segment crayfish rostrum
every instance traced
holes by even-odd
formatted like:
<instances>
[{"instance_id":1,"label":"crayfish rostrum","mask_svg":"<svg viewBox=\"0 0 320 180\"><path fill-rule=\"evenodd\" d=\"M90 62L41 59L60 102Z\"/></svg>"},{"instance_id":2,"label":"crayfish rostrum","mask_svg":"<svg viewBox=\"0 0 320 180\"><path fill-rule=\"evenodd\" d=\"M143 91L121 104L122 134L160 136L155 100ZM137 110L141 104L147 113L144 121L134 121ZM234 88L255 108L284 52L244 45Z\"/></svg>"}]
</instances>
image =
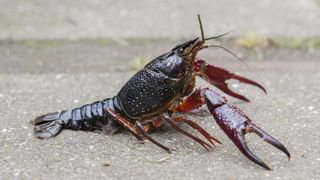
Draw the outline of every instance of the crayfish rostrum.
<instances>
[{"instance_id":1,"label":"crayfish rostrum","mask_svg":"<svg viewBox=\"0 0 320 180\"><path fill-rule=\"evenodd\" d=\"M234 79L240 82L255 86L266 92L262 86L252 80L230 72L222 68L207 63L203 60L196 57L197 53L202 50L211 47L222 47L215 45L206 45L205 41L219 37L205 38L200 17L198 16L201 32L201 36L178 45L166 53L161 55L150 62L139 71L126 83L114 97L105 99L70 110L42 115L33 120L35 136L42 139L54 137L60 133L62 129L83 130L91 131L96 130L103 130L112 134L123 128L131 132L137 139L142 140L147 139L170 153L171 149L155 140L149 135L148 131L160 126L165 122L169 124L179 132L194 140L208 150L220 142L195 122L187 118L183 114L196 109L205 104L218 124L243 154L250 160L266 169L272 169L251 152L247 146L245 139L245 134L253 132L259 135L263 140L277 148L283 152L290 158L288 150L277 140L257 126L246 116L244 112L237 107L228 103L225 97L208 88L195 88L195 84L196 76L199 76L225 93L229 95L244 101L250 100L228 88L227 80ZM200 133L209 142L206 142L184 130L179 127L176 123L185 123Z\"/></svg>"}]
</instances>

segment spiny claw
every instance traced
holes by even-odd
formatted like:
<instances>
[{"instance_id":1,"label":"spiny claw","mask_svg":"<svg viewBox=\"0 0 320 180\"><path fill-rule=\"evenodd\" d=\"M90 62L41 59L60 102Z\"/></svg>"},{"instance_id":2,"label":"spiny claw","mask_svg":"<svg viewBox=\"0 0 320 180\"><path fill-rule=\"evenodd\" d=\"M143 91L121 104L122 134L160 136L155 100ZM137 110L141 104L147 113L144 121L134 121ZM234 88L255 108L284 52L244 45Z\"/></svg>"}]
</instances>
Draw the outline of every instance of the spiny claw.
<instances>
[{"instance_id":1,"label":"spiny claw","mask_svg":"<svg viewBox=\"0 0 320 180\"><path fill-rule=\"evenodd\" d=\"M232 79L238 80L238 81L243 83L248 84L255 86L259 88L266 93L267 93L264 87L256 82L254 81L239 75L234 74L223 68L208 64L203 60L196 60L194 64L195 65L194 70L200 74L200 76L210 83L218 88L222 91L231 96L239 99L245 101L249 101L247 98L233 91L228 87L227 80Z\"/></svg>"},{"instance_id":2,"label":"spiny claw","mask_svg":"<svg viewBox=\"0 0 320 180\"><path fill-rule=\"evenodd\" d=\"M227 94L238 99L248 102L249 102L251 101L244 96L231 90L228 86L227 83L223 83L225 82L219 84L215 84L216 87Z\"/></svg>"},{"instance_id":3,"label":"spiny claw","mask_svg":"<svg viewBox=\"0 0 320 180\"><path fill-rule=\"evenodd\" d=\"M228 104L226 99L215 92L207 89L204 93L204 97L205 97L208 108L218 124L233 142L242 153L249 159L260 166L268 170L271 170L271 168L265 164L262 160L252 153L248 147L245 140L245 134L248 133L253 132L260 136L263 140L285 153L290 160L290 154L286 148L277 140L257 126L251 122L251 121L244 113L244 112L235 106Z\"/></svg>"},{"instance_id":4,"label":"spiny claw","mask_svg":"<svg viewBox=\"0 0 320 180\"><path fill-rule=\"evenodd\" d=\"M290 154L286 148L280 142L270 135L254 124L247 120L244 124L244 128L238 128L236 134L233 139L231 139L242 153L248 158L252 161L268 170L273 170L268 166L259 158L252 153L248 147L246 142L245 139L245 134L249 132L253 132L260 136L263 140L280 150L286 154L289 159L290 159Z\"/></svg>"},{"instance_id":5,"label":"spiny claw","mask_svg":"<svg viewBox=\"0 0 320 180\"><path fill-rule=\"evenodd\" d=\"M249 84L255 86L259 88L263 91L264 91L265 94L267 94L267 92L265 88L263 86L256 82L252 80L246 78L242 76L230 73L230 79L233 78L231 79L235 79L243 83Z\"/></svg>"},{"instance_id":6,"label":"spiny claw","mask_svg":"<svg viewBox=\"0 0 320 180\"><path fill-rule=\"evenodd\" d=\"M240 133L235 136L234 139L231 139L241 152L249 159L255 163L268 170L273 170L266 164L258 157L253 153L252 153L248 147L246 141L245 143L245 139L244 134Z\"/></svg>"},{"instance_id":7,"label":"spiny claw","mask_svg":"<svg viewBox=\"0 0 320 180\"><path fill-rule=\"evenodd\" d=\"M288 159L290 159L290 157L291 157L289 152L285 147L284 145L280 143L280 142L263 130L254 124L252 123L250 123L251 129L252 127L253 132L260 136L264 141L270 144L283 152L287 155Z\"/></svg>"}]
</instances>

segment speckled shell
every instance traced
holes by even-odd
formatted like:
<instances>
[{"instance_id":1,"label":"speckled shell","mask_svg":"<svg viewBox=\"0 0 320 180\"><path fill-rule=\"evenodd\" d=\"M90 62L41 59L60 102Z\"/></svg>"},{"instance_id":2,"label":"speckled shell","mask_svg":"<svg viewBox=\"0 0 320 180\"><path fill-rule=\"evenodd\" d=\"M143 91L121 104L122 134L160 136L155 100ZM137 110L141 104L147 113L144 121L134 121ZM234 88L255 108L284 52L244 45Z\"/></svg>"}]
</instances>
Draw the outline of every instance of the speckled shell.
<instances>
[{"instance_id":1,"label":"speckled shell","mask_svg":"<svg viewBox=\"0 0 320 180\"><path fill-rule=\"evenodd\" d=\"M185 62L180 57L171 52L160 56L152 61L148 64L141 70L134 75L122 88L117 95L120 107L125 115L132 119L137 119L148 116L156 115L167 109L171 102L181 94L185 85L185 84L191 75L187 75L187 66Z\"/></svg>"}]
</instances>

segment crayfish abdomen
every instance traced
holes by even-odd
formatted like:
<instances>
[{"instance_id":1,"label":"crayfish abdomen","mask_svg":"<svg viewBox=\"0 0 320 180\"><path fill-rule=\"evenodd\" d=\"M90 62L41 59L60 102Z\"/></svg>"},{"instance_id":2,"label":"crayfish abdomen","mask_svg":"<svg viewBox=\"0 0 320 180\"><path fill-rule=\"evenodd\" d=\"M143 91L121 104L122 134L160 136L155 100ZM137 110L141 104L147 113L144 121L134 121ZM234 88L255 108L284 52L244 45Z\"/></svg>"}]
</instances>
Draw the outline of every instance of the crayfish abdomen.
<instances>
[{"instance_id":1,"label":"crayfish abdomen","mask_svg":"<svg viewBox=\"0 0 320 180\"><path fill-rule=\"evenodd\" d=\"M121 127L114 119L111 115L104 110L107 109L112 109L116 111L118 110L116 98L109 98L102 101L97 101L93 103L84 105L70 110L66 110L59 112L46 114L38 117L30 122L35 125L35 136L41 139L50 138L54 137L60 133L63 128L75 130L83 130L88 131L99 130L103 130L108 133L112 134L118 131Z\"/></svg>"}]
</instances>

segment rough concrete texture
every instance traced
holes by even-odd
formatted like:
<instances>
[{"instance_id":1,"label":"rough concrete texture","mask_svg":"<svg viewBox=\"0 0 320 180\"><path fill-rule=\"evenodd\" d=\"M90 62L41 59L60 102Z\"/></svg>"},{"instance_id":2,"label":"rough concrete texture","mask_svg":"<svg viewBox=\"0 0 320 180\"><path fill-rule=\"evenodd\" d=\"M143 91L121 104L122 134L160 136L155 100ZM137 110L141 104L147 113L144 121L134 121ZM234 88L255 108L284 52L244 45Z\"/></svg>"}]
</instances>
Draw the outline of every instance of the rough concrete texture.
<instances>
[{"instance_id":1,"label":"rough concrete texture","mask_svg":"<svg viewBox=\"0 0 320 180\"><path fill-rule=\"evenodd\" d=\"M74 107L115 95L121 86L135 73L130 70L130 57L145 55L153 57L172 47L171 42L161 43L130 44L130 48L117 45L102 46L93 42L80 42L64 43L50 47L30 47L12 42L2 42L0 48L1 57L0 82L0 110L1 114L0 133L0 179L102 179L259 179L320 179L320 157L319 110L320 92L319 85L320 73L319 50L309 53L302 50L270 49L266 50L264 59L256 62L255 55L241 48L235 50L248 59L250 71L244 69L242 65L227 54L219 51L211 51L200 54L211 63L219 64L257 81L264 85L268 91L267 96L256 88L233 82L231 87L251 99L252 103L245 103L229 98L230 102L242 108L253 121L286 145L293 156L289 162L285 155L253 135L248 135L248 142L251 149L275 170L267 171L255 165L242 155L217 125L211 115L191 116L197 122L224 143L210 151L204 150L201 146L175 131L172 127L166 126L154 132L152 136L168 146L178 149L171 155L149 142L141 144L128 133L124 132L111 136L90 132L64 130L57 138L46 140L38 140L33 135L33 127L28 121L40 114ZM199 79L198 84L204 87L208 85ZM187 131L194 131L183 125Z\"/></svg>"},{"instance_id":2,"label":"rough concrete texture","mask_svg":"<svg viewBox=\"0 0 320 180\"><path fill-rule=\"evenodd\" d=\"M15 0L0 0L0 39L53 39L57 38L64 39L91 38L132 38L187 37L198 35L198 26L196 18L196 14L200 13L203 17L206 33L212 35L222 33L239 26L239 30L231 35L235 35L249 31L253 31L270 36L274 35L279 36L320 36L320 9L314 0L284 0L280 1L276 0L249 0L245 1L229 0L220 1L216 0L207 0L203 1L193 0L178 0L174 1L164 0L142 0L138 1L116 0L98 0L84 1L70 0L59 2L52 0L43 1L41 0L27 0L23 1Z\"/></svg>"}]
</instances>

